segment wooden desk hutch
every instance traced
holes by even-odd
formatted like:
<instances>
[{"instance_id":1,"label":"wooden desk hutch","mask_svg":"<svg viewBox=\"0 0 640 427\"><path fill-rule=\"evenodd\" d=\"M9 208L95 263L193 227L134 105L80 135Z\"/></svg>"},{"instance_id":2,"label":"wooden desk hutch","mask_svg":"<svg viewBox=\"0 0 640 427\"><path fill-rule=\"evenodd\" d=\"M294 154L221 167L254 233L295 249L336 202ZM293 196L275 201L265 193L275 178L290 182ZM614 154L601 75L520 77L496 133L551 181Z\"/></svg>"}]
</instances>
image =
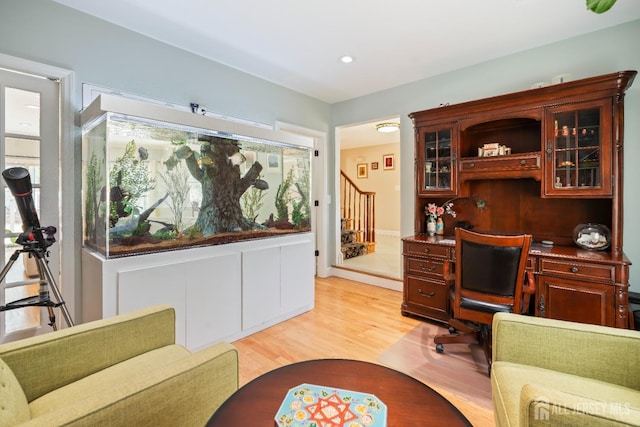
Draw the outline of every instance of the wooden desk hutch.
<instances>
[{"instance_id":1,"label":"wooden desk hutch","mask_svg":"<svg viewBox=\"0 0 640 427\"><path fill-rule=\"evenodd\" d=\"M629 326L628 313L629 260L623 252L623 168L624 94L633 81L637 71L624 71L600 76L412 113L415 130L415 235L403 239L404 281L403 314L411 314L441 322L449 320L448 290L442 276L443 261L449 259L455 266L453 228L461 222L480 232L532 234L535 242L530 250L528 268L536 276L536 292L532 315L625 328ZM574 243L573 234L577 225L590 223L603 224L611 230L610 247L602 251L582 249ZM453 201L456 218L445 215L445 236L427 236L425 226L425 207L429 202L441 205L449 200ZM496 156L480 155L479 149L494 143L503 146ZM542 245L541 241L552 241L553 245Z\"/></svg>"}]
</instances>

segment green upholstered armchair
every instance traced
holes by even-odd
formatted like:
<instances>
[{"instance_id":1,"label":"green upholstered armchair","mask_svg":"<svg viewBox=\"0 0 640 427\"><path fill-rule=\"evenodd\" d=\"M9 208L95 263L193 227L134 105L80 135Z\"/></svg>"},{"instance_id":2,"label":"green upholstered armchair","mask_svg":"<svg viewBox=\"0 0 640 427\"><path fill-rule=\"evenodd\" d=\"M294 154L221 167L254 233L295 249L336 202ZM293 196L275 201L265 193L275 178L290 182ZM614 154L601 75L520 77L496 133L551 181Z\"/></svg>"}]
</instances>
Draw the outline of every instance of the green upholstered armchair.
<instances>
[{"instance_id":1,"label":"green upholstered armchair","mask_svg":"<svg viewBox=\"0 0 640 427\"><path fill-rule=\"evenodd\" d=\"M496 426L589 426L640 425L640 332L593 325L505 313L494 315L493 328L493 366L491 374L492 394Z\"/></svg>"},{"instance_id":2,"label":"green upholstered armchair","mask_svg":"<svg viewBox=\"0 0 640 427\"><path fill-rule=\"evenodd\" d=\"M236 349L229 344L220 343L194 353L175 343L175 314L173 308L166 306L155 306L135 312L83 324L27 339L0 345L0 426L87 426L108 425L203 426L213 413L238 387L238 357Z\"/></svg>"}]
</instances>

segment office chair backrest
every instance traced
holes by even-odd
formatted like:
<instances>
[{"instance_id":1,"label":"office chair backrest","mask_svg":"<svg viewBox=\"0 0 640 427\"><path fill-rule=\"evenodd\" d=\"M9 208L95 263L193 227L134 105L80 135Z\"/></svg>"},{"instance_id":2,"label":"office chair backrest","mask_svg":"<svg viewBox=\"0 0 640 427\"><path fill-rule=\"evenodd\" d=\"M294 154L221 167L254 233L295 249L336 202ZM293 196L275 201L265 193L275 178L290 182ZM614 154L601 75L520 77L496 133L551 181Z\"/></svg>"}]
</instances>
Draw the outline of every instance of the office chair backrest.
<instances>
[{"instance_id":1,"label":"office chair backrest","mask_svg":"<svg viewBox=\"0 0 640 427\"><path fill-rule=\"evenodd\" d=\"M456 282L455 286L454 317L490 324L493 313L500 311L520 312L520 308L524 306L522 298L526 263L531 241L531 235L520 235L510 236L482 234L456 227Z\"/></svg>"},{"instance_id":2,"label":"office chair backrest","mask_svg":"<svg viewBox=\"0 0 640 427\"><path fill-rule=\"evenodd\" d=\"M522 246L498 246L462 240L462 288L470 290L502 296L513 296L519 267L520 256L522 252Z\"/></svg>"}]
</instances>

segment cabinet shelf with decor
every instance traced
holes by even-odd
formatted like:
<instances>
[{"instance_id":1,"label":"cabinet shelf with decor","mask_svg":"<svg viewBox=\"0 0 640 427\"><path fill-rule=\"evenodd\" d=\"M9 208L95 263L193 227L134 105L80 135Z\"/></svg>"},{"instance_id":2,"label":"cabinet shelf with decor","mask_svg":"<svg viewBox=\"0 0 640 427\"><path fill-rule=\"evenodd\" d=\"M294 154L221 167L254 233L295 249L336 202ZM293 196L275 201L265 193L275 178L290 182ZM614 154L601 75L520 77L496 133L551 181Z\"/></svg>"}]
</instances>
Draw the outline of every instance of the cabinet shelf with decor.
<instances>
[{"instance_id":1,"label":"cabinet shelf with decor","mask_svg":"<svg viewBox=\"0 0 640 427\"><path fill-rule=\"evenodd\" d=\"M621 327L627 327L628 273L630 261L623 253L622 211L624 124L624 95L636 76L636 71L622 71L604 75L411 113L416 135L416 187L414 225L415 234L406 238L405 242L425 244L425 208L430 202L438 206L452 199L457 217L445 220L444 241L450 240L456 225L461 224L481 232L500 234L531 233L540 252L531 254L533 270L537 278L536 315ZM598 251L577 247L573 230L580 224L595 224L611 231L607 242ZM415 269L405 268L405 299L403 310L413 314L432 301L416 292L420 272ZM586 279L571 268L584 272L584 262L590 262L594 256L611 277ZM437 306L423 309L426 318L446 321L440 300ZM548 256L569 270L560 273L549 268ZM441 284L441 278L431 275L420 280L433 284ZM407 267L415 263L415 253L405 252ZM571 293L579 300L590 302L582 308L571 302ZM550 250L540 246L542 240L554 243ZM587 295L595 289L601 297L591 300ZM447 161L444 175L438 162ZM428 182L436 178L434 186Z\"/></svg>"},{"instance_id":2,"label":"cabinet shelf with decor","mask_svg":"<svg viewBox=\"0 0 640 427\"><path fill-rule=\"evenodd\" d=\"M450 125L440 125L423 129L415 136L420 142L420 149L417 153L417 164L419 169L418 178L418 193L425 194L454 195L456 187L455 160L455 147L456 143L455 134L455 128Z\"/></svg>"},{"instance_id":3,"label":"cabinet shelf with decor","mask_svg":"<svg viewBox=\"0 0 640 427\"><path fill-rule=\"evenodd\" d=\"M588 103L576 103L548 109L548 122L553 123L552 134L547 134L546 156L550 169L545 182L545 195L549 197L564 196L609 197L613 194L612 163L614 142L612 132L612 100L608 98Z\"/></svg>"}]
</instances>

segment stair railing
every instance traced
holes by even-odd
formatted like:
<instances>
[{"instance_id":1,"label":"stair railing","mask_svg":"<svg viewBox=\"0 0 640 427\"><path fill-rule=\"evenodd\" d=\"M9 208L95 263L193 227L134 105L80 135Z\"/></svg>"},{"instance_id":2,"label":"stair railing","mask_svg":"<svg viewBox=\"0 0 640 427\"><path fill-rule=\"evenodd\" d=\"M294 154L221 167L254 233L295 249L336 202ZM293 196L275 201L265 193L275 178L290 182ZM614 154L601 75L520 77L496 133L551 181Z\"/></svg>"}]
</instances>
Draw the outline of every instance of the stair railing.
<instances>
[{"instance_id":1,"label":"stair railing","mask_svg":"<svg viewBox=\"0 0 640 427\"><path fill-rule=\"evenodd\" d=\"M375 244L375 192L369 192L363 191L341 170L340 190L341 192L341 217L347 219L347 228L353 230L357 231L358 241L370 244Z\"/></svg>"}]
</instances>

